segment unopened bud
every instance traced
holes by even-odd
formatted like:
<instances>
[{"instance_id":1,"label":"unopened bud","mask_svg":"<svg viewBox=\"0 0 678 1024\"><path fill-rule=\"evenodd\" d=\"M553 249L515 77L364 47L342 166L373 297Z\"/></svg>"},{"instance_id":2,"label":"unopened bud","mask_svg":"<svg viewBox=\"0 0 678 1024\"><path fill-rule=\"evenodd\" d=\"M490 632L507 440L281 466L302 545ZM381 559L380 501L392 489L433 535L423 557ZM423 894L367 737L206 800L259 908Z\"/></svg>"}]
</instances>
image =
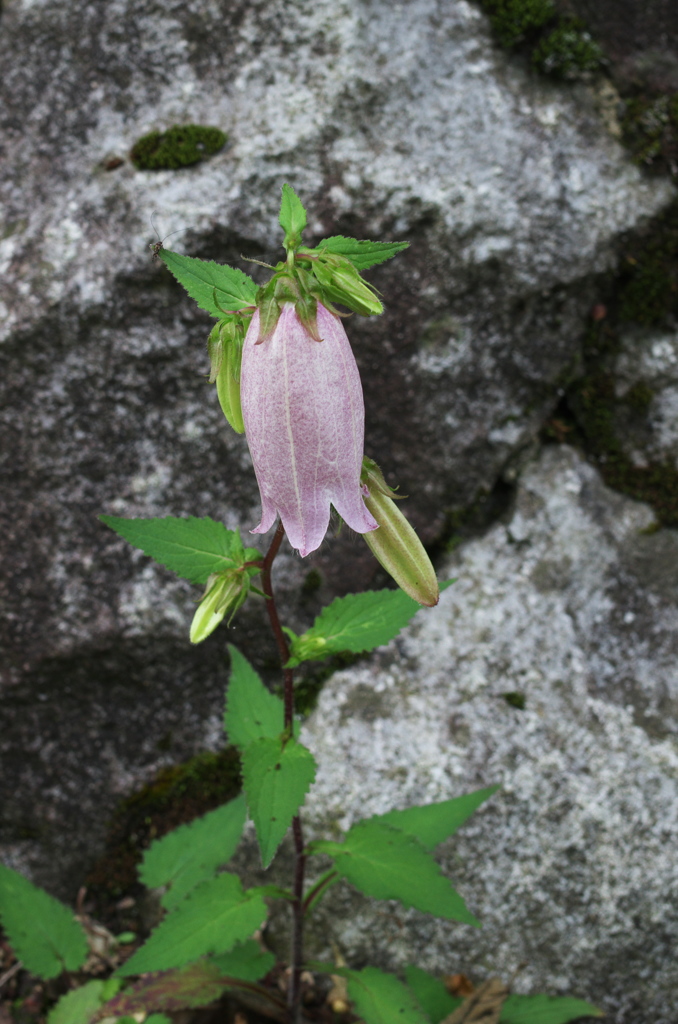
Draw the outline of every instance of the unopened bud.
<instances>
[{"instance_id":1,"label":"unopened bud","mask_svg":"<svg viewBox=\"0 0 678 1024\"><path fill-rule=\"evenodd\" d=\"M327 638L304 634L300 636L291 635L290 654L290 658L285 667L290 668L296 667L304 661L316 659L323 660L327 655Z\"/></svg>"},{"instance_id":2,"label":"unopened bud","mask_svg":"<svg viewBox=\"0 0 678 1024\"><path fill-rule=\"evenodd\" d=\"M398 508L393 498L394 492L388 487L378 466L374 461L365 457L360 481L370 494L364 496L365 505L379 525L378 529L361 535L381 565L389 572L400 588L420 604L430 607L435 606L439 599L439 587L434 568L416 532Z\"/></svg>"},{"instance_id":3,"label":"unopened bud","mask_svg":"<svg viewBox=\"0 0 678 1024\"><path fill-rule=\"evenodd\" d=\"M323 295L331 301L339 303L364 316L383 313L383 307L371 286L364 281L355 267L346 258L334 254L320 257L312 264L313 273L321 286Z\"/></svg>"},{"instance_id":4,"label":"unopened bud","mask_svg":"<svg viewBox=\"0 0 678 1024\"><path fill-rule=\"evenodd\" d=\"M242 358L243 333L240 324L224 321L217 325L212 331L208 340L208 346L211 362L210 382L216 382L217 392L222 411L232 428L238 433L244 433L244 427L240 397L240 371Z\"/></svg>"},{"instance_id":5,"label":"unopened bud","mask_svg":"<svg viewBox=\"0 0 678 1024\"><path fill-rule=\"evenodd\" d=\"M247 598L250 584L248 575L239 568L224 573L214 574L208 579L205 593L194 615L190 630L190 641L196 644L207 638L229 613L231 618Z\"/></svg>"}]
</instances>

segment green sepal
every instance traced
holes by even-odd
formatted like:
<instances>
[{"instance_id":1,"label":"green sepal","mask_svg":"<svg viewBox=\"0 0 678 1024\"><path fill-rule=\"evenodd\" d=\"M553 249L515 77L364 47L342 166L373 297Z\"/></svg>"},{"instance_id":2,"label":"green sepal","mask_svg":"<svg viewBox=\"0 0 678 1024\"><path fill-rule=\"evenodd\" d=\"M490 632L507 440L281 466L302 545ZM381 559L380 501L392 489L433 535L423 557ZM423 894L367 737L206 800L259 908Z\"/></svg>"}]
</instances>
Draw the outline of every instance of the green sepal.
<instances>
[{"instance_id":1,"label":"green sepal","mask_svg":"<svg viewBox=\"0 0 678 1024\"><path fill-rule=\"evenodd\" d=\"M297 303L300 297L300 290L299 285L289 273L284 273L274 278L273 293L278 304L281 306L287 303Z\"/></svg>"},{"instance_id":2,"label":"green sepal","mask_svg":"<svg viewBox=\"0 0 678 1024\"><path fill-rule=\"evenodd\" d=\"M258 302L260 315L259 330L259 335L255 344L262 344L269 340L272 336L274 332L281 314L281 309L279 304L274 295L274 288L262 289L262 294Z\"/></svg>"},{"instance_id":3,"label":"green sepal","mask_svg":"<svg viewBox=\"0 0 678 1024\"><path fill-rule=\"evenodd\" d=\"M289 184L283 184L282 189L282 197L279 218L279 223L285 232L285 236L283 244L286 250L296 250L301 243L301 235L307 223L307 217L306 212L299 198Z\"/></svg>"},{"instance_id":4,"label":"green sepal","mask_svg":"<svg viewBox=\"0 0 678 1024\"><path fill-rule=\"evenodd\" d=\"M312 295L302 295L296 305L297 313L301 322L314 340L319 343L323 340L320 336L317 324L317 301Z\"/></svg>"}]
</instances>

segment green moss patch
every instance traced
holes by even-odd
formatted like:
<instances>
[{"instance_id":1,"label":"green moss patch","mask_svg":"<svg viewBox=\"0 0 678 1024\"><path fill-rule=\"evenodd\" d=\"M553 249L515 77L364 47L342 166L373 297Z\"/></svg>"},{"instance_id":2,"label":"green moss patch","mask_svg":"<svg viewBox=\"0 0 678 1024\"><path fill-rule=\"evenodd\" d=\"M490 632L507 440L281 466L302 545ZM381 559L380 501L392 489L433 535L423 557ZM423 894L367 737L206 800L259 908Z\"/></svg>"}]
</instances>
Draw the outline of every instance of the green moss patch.
<instances>
[{"instance_id":1,"label":"green moss patch","mask_svg":"<svg viewBox=\"0 0 678 1024\"><path fill-rule=\"evenodd\" d=\"M669 324L672 318L678 318L678 203L674 203L648 233L646 237L628 248L622 260L619 276L616 282L614 300L615 321L661 327Z\"/></svg>"},{"instance_id":2,"label":"green moss patch","mask_svg":"<svg viewBox=\"0 0 678 1024\"><path fill-rule=\"evenodd\" d=\"M514 691L511 691L500 694L504 700L509 706L519 710L524 710L526 706L526 699L524 694Z\"/></svg>"},{"instance_id":3,"label":"green moss patch","mask_svg":"<svg viewBox=\"0 0 678 1024\"><path fill-rule=\"evenodd\" d=\"M481 5L490 18L493 30L500 45L506 48L512 48L529 38L537 31L555 20L556 14L555 8L551 0L481 0Z\"/></svg>"},{"instance_id":4,"label":"green moss patch","mask_svg":"<svg viewBox=\"0 0 678 1024\"><path fill-rule=\"evenodd\" d=\"M678 175L678 93L660 94L640 93L627 99L625 112L622 122L623 139L630 150L636 162L657 172Z\"/></svg>"},{"instance_id":5,"label":"green moss patch","mask_svg":"<svg viewBox=\"0 0 678 1024\"><path fill-rule=\"evenodd\" d=\"M603 50L591 37L581 22L573 20L562 22L539 41L532 51L531 58L533 65L546 74L561 78L570 79L577 78L582 74L599 70L603 63Z\"/></svg>"},{"instance_id":6,"label":"green moss patch","mask_svg":"<svg viewBox=\"0 0 678 1024\"><path fill-rule=\"evenodd\" d=\"M585 24L577 19L560 17L551 0L480 0L481 6L489 17L495 36L502 47L509 49L521 49L528 54L534 67L546 74L565 79L575 79L599 70L605 61L603 51L586 30Z\"/></svg>"},{"instance_id":7,"label":"green moss patch","mask_svg":"<svg viewBox=\"0 0 678 1024\"><path fill-rule=\"evenodd\" d=\"M176 125L164 132L153 131L137 140L130 153L132 162L139 170L173 170L192 165L210 157L224 147L228 136L218 128L189 124L184 126Z\"/></svg>"}]
</instances>

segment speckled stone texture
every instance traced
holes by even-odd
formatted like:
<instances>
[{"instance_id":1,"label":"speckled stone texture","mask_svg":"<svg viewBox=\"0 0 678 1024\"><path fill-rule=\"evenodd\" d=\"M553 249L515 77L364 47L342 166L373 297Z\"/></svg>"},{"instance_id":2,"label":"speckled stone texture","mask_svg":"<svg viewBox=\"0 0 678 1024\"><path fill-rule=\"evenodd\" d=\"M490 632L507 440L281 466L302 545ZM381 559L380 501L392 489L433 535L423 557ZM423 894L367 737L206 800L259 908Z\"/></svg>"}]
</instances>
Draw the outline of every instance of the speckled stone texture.
<instances>
[{"instance_id":1,"label":"speckled stone texture","mask_svg":"<svg viewBox=\"0 0 678 1024\"><path fill-rule=\"evenodd\" d=\"M412 240L408 254L370 275L387 300L383 319L348 321L367 396L366 449L410 498L407 509L428 543L440 536L448 509L462 506L515 470L578 363L580 336L593 293L590 275L613 265L618 238L671 199L667 183L644 180L602 126L589 90L546 84L494 48L482 13L464 0L247 2L125 0L6 0L1 21L0 205L1 605L0 842L4 854L62 895L73 896L116 800L163 765L217 741L224 684L223 633L192 651L186 641L196 591L150 566L95 521L99 511L123 515L206 514L249 528L257 522L258 498L245 440L229 432L205 379L207 322L148 251L151 215L169 246L195 255L237 262L240 254L276 259L278 189L288 179L309 205L311 241L329 232ZM316 610L299 605L298 586L313 563L325 574L320 598L380 581L368 549L346 533L304 564L285 554L278 576L292 627ZM126 157L133 142L149 130L187 121L220 126L229 133L229 146L206 164L175 172L136 172ZM260 604L239 617L232 639L261 667L271 655Z\"/></svg>"},{"instance_id":2,"label":"speckled stone texture","mask_svg":"<svg viewBox=\"0 0 678 1024\"><path fill-rule=\"evenodd\" d=\"M328 894L312 934L317 953L334 939L351 964L376 963L392 968L414 961L435 972L510 976L517 970L516 990L578 994L607 1009L609 1024L673 1024L678 1017L678 968L674 954L678 937L678 785L677 718L678 592L674 570L678 546L675 532L643 533L654 519L651 510L607 490L594 470L571 449L552 447L524 472L513 514L482 538L464 545L447 564L445 575L459 578L433 610L420 613L409 630L363 665L333 676L303 734L319 761L319 775L306 807L311 832L322 834L388 808L439 800L499 781L502 788L440 851L440 861L484 926L478 931L337 889ZM509 705L502 695L508 691L524 695L524 711Z\"/></svg>"},{"instance_id":3,"label":"speckled stone texture","mask_svg":"<svg viewBox=\"0 0 678 1024\"><path fill-rule=\"evenodd\" d=\"M635 465L643 467L652 461L667 462L678 469L678 333L648 329L637 329L623 333L620 340L619 352L605 361L614 382L616 398L626 402L625 408L617 410L614 420L614 430L625 452ZM636 398L635 409L633 399L636 394L640 399L640 409Z\"/></svg>"}]
</instances>

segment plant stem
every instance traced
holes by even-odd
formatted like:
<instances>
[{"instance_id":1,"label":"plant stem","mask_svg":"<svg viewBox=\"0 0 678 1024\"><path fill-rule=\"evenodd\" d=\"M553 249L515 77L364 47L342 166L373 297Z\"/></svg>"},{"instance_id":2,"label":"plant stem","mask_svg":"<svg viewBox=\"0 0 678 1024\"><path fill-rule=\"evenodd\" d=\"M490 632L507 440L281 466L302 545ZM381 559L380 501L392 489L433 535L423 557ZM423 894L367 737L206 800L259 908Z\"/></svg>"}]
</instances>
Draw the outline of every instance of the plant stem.
<instances>
[{"instance_id":1,"label":"plant stem","mask_svg":"<svg viewBox=\"0 0 678 1024\"><path fill-rule=\"evenodd\" d=\"M286 638L280 623L271 581L271 569L284 535L284 527L280 521L270 546L264 558L261 579L262 590L266 595L266 606L272 630L277 644L283 667L284 680L285 728L291 730L293 722L294 706L293 671L284 667L289 658L289 649Z\"/></svg>"},{"instance_id":2,"label":"plant stem","mask_svg":"<svg viewBox=\"0 0 678 1024\"><path fill-rule=\"evenodd\" d=\"M304 880L306 859L300 815L295 815L292 821L295 861L292 913L293 925L288 1003L290 1024L298 1024L301 1019L301 978L303 959L304 893ZM266 605L270 623L278 648L283 668L284 686L284 719L285 729L292 733L294 717L294 669L284 667L289 659L289 647L279 619L271 578L271 569L284 535L283 523L279 522L272 542L264 558L261 576L261 587L266 596Z\"/></svg>"}]
</instances>

